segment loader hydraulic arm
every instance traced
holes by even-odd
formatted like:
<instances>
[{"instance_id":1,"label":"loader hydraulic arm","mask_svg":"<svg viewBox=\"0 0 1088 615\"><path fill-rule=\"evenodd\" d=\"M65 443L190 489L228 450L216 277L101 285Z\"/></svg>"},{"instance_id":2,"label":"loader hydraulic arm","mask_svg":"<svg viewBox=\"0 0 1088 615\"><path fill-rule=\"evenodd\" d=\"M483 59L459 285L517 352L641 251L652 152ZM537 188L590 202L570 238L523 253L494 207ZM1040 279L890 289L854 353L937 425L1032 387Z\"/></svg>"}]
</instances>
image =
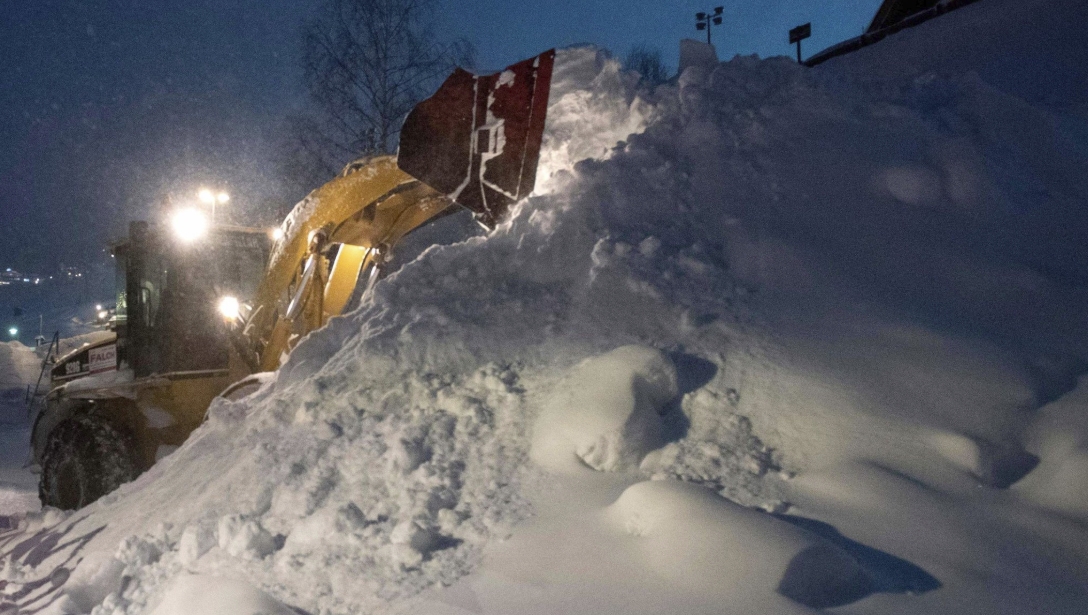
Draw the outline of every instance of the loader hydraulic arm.
<instances>
[{"instance_id":1,"label":"loader hydraulic arm","mask_svg":"<svg viewBox=\"0 0 1088 615\"><path fill-rule=\"evenodd\" d=\"M267 269L241 333L243 340L236 347L251 371L267 371L275 369L296 338L324 325L330 317L340 314L350 301L360 281L372 282L393 248L403 236L450 209L452 203L446 198L400 170L393 156L383 156L351 163L340 176L314 191L298 204L281 225Z\"/></svg>"},{"instance_id":2,"label":"loader hydraulic arm","mask_svg":"<svg viewBox=\"0 0 1088 615\"><path fill-rule=\"evenodd\" d=\"M479 222L490 229L499 222L509 207L532 192L541 147L555 52L551 50L492 75L476 76L458 68L432 97L415 106L402 127L399 156L374 157L351 163L339 176L313 192L296 205L280 227L265 276L250 309L235 337L234 349L243 366L237 373L275 370L297 339L320 327L371 287L396 246L406 234L452 211L455 204L471 209Z\"/></svg>"}]
</instances>

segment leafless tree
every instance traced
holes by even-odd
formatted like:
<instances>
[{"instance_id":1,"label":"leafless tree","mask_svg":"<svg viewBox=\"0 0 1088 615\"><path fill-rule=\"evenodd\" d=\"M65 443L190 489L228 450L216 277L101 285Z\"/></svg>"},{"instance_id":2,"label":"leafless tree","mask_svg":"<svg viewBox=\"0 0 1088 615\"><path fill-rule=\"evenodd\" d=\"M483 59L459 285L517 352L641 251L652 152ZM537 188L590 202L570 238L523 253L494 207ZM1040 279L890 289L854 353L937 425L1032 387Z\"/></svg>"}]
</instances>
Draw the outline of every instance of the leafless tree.
<instances>
[{"instance_id":1,"label":"leafless tree","mask_svg":"<svg viewBox=\"0 0 1088 615\"><path fill-rule=\"evenodd\" d=\"M286 117L283 122L275 156L275 161L279 182L285 201L280 204L282 209L288 207L310 191L331 179L345 164L343 157L335 154L340 148L330 137L326 136L322 127L313 114L298 113ZM285 209L277 214L287 213Z\"/></svg>"},{"instance_id":2,"label":"leafless tree","mask_svg":"<svg viewBox=\"0 0 1088 615\"><path fill-rule=\"evenodd\" d=\"M328 178L347 162L363 155L391 153L396 149L401 123L413 106L432 91L456 64L470 69L474 59L474 48L465 40L441 41L430 27L436 12L436 0L325 0L317 16L304 24L302 31L302 62L305 84L312 104L309 110L287 120L280 160L281 171L287 184L309 182L321 177Z\"/></svg>"},{"instance_id":3,"label":"leafless tree","mask_svg":"<svg viewBox=\"0 0 1088 615\"><path fill-rule=\"evenodd\" d=\"M632 47L623 60L624 67L638 72L644 80L652 84L660 84L668 80L669 73L664 64L661 51L656 48L644 44L640 44Z\"/></svg>"}]
</instances>

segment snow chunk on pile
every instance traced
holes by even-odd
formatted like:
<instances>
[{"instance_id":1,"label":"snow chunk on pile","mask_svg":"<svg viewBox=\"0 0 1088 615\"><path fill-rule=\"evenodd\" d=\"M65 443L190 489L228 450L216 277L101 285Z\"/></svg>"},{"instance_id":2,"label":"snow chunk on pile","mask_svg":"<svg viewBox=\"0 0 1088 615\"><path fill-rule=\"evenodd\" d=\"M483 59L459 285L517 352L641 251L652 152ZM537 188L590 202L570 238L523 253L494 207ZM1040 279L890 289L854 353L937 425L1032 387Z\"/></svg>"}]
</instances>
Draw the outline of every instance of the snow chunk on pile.
<instances>
[{"instance_id":1,"label":"snow chunk on pile","mask_svg":"<svg viewBox=\"0 0 1088 615\"><path fill-rule=\"evenodd\" d=\"M672 363L661 351L639 346L625 346L602 356L586 360L560 385L554 397L546 403L535 425L532 458L547 469L571 471L577 459L594 470L613 471L636 468L646 454L664 444L662 415L666 404L677 395L677 373Z\"/></svg>"},{"instance_id":2,"label":"snow chunk on pile","mask_svg":"<svg viewBox=\"0 0 1088 615\"><path fill-rule=\"evenodd\" d=\"M872 583L855 558L836 546L802 529L761 513L736 505L700 487L675 481L651 481L636 484L628 488L606 512L610 520L628 534L637 538L641 559L672 584L700 596L714 596L744 612L759 608L759 604L745 603L755 587L763 586L760 599L777 592L803 604L818 608L845 604L869 593Z\"/></svg>"},{"instance_id":3,"label":"snow chunk on pile","mask_svg":"<svg viewBox=\"0 0 1088 615\"><path fill-rule=\"evenodd\" d=\"M604 50L584 49L558 51L553 73L545 135L543 139L535 189L538 194L549 193L558 188L557 175L568 173L575 163L587 159L607 159L615 148L632 134L641 133L654 114L654 106L639 96L637 86L639 77L636 73L623 71L620 65Z\"/></svg>"},{"instance_id":4,"label":"snow chunk on pile","mask_svg":"<svg viewBox=\"0 0 1088 615\"><path fill-rule=\"evenodd\" d=\"M297 612L283 605L267 594L244 582L216 577L204 577L193 575L182 575L175 580L165 594L161 603L152 611L151 615L246 615L297 615Z\"/></svg>"}]
</instances>

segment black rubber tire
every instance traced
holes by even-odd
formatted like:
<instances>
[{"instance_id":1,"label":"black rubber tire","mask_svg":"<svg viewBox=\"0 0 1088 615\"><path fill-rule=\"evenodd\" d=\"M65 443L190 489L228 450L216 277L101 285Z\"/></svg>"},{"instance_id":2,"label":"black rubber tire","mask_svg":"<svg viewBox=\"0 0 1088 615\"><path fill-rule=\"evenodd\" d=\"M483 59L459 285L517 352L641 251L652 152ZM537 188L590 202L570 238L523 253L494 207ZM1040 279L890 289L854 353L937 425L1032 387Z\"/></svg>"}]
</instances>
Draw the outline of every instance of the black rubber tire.
<instances>
[{"instance_id":1,"label":"black rubber tire","mask_svg":"<svg viewBox=\"0 0 1088 615\"><path fill-rule=\"evenodd\" d=\"M42 504L66 510L75 510L90 504L138 475L132 438L101 417L93 414L80 413L60 423L50 432L43 455L39 491Z\"/></svg>"}]
</instances>

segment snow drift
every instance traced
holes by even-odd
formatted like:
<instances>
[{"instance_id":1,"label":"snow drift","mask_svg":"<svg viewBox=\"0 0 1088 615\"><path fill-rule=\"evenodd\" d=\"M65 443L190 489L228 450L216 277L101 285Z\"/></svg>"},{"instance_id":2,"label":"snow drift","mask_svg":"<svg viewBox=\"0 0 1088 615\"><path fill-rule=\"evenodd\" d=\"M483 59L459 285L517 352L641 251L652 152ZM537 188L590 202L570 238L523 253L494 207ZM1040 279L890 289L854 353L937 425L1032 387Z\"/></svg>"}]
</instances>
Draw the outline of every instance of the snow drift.
<instances>
[{"instance_id":1,"label":"snow drift","mask_svg":"<svg viewBox=\"0 0 1088 615\"><path fill-rule=\"evenodd\" d=\"M0 593L27 613L177 613L189 596L208 594L206 613L234 599L237 609L314 613L798 613L844 604L868 613L1075 613L1088 597L1087 499L1075 474L1084 461L1083 373L1088 362L1084 231L1088 229L1088 101L1067 84L1088 82L1083 50L1048 58L1028 85L993 78L1045 35L1060 38L1088 23L1085 6L1067 0L993 0L966 8L810 71L784 58L737 58L714 67L690 66L675 82L649 90L602 51L580 47L559 53L538 191L488 236L432 247L376 286L372 301L304 340L272 381L242 401L218 401L191 440L138 480L74 516L47 511L0 535ZM982 22L1007 37L997 53L982 55L971 37ZM1039 83L1052 84L1057 95L1039 97Z\"/></svg>"}]
</instances>

